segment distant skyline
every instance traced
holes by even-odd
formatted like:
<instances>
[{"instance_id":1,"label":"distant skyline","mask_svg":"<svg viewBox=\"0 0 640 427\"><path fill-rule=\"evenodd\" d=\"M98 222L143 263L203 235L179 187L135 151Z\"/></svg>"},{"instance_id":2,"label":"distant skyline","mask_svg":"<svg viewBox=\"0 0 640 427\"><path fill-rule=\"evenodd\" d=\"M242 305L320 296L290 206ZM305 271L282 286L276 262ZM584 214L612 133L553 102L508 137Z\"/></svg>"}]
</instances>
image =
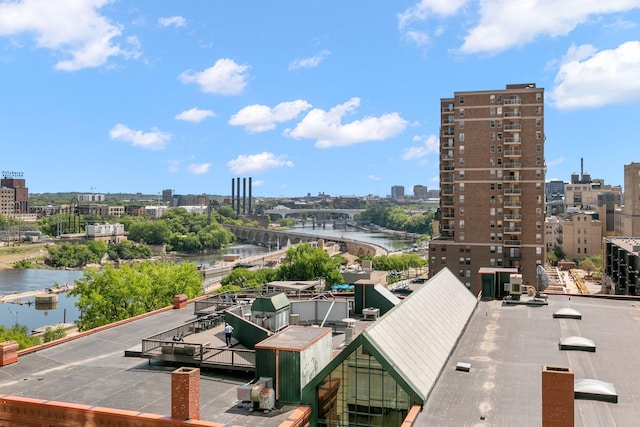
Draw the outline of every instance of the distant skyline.
<instances>
[{"instance_id":1,"label":"distant skyline","mask_svg":"<svg viewBox=\"0 0 640 427\"><path fill-rule=\"evenodd\" d=\"M584 172L611 185L623 185L624 164L640 161L632 128L640 114L640 0L518 2L511 0L334 1L313 2L283 1L206 2L78 0L0 0L0 170L22 171L31 193L59 192L159 194L165 188L180 194L231 194L231 178L253 177L253 196L354 195L389 195L393 185L402 185L410 195L415 184L438 189L439 100L460 91L504 89L506 84L529 83L545 88L546 178L568 181L584 158Z\"/></svg>"}]
</instances>

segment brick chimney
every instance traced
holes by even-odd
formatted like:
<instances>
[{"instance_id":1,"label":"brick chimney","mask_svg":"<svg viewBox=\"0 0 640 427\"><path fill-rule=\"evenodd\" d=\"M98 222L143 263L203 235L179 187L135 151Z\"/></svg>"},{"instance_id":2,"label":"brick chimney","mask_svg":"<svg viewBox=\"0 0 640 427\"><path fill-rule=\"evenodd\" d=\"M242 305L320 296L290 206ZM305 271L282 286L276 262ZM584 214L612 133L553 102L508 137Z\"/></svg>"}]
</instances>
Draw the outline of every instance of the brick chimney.
<instances>
[{"instance_id":1,"label":"brick chimney","mask_svg":"<svg viewBox=\"0 0 640 427\"><path fill-rule=\"evenodd\" d=\"M542 369L542 427L574 427L574 371L570 368L543 366Z\"/></svg>"},{"instance_id":2,"label":"brick chimney","mask_svg":"<svg viewBox=\"0 0 640 427\"><path fill-rule=\"evenodd\" d=\"M200 372L199 368L181 367L172 372L171 379L172 406L171 411L171 417L177 420L200 419L199 409L200 395L199 389L200 379Z\"/></svg>"},{"instance_id":3,"label":"brick chimney","mask_svg":"<svg viewBox=\"0 0 640 427\"><path fill-rule=\"evenodd\" d=\"M3 366L14 363L18 361L18 356L17 352L19 348L19 346L17 342L13 340L7 341L0 343L0 366Z\"/></svg>"}]
</instances>

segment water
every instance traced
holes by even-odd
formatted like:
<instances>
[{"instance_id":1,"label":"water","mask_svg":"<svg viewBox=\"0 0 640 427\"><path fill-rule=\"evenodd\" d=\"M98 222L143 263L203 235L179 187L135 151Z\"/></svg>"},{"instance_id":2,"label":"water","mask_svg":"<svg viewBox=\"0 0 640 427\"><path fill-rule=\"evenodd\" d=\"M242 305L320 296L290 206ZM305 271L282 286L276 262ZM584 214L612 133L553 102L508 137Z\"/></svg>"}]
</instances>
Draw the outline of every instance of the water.
<instances>
[{"instance_id":1,"label":"water","mask_svg":"<svg viewBox=\"0 0 640 427\"><path fill-rule=\"evenodd\" d=\"M29 331L48 325L65 322L71 323L79 318L79 311L75 305L78 297L72 297L63 292L59 297L57 307L44 310L35 307L35 298L25 299L20 302L32 304L0 303L0 324L9 327L13 326L16 322L27 327ZM71 283L83 275L82 271L27 269L8 269L0 271L0 294L4 295L16 293L43 290L59 284ZM333 229L331 224L327 224L326 228L318 227L314 229L308 224L304 229L300 226L294 228L295 232L314 234L321 236L342 237L372 243L383 247L390 251L396 251L411 245L412 241L400 237L378 233ZM186 261L193 262L198 265L212 265L221 260L225 254L236 254L243 258L258 256L269 252L269 248L247 244L234 244L220 251L208 254L181 257L179 261Z\"/></svg>"},{"instance_id":2,"label":"water","mask_svg":"<svg viewBox=\"0 0 640 427\"><path fill-rule=\"evenodd\" d=\"M384 248L391 252L401 250L412 245L413 240L407 239L401 236L397 236L383 233L369 232L359 231L352 228L347 230L341 229L333 229L333 224L327 223L325 228L317 225L315 229L309 224L305 225L304 229L301 225L294 226L294 231L300 233L312 234L321 236L342 237L354 240L375 244Z\"/></svg>"},{"instance_id":3,"label":"water","mask_svg":"<svg viewBox=\"0 0 640 427\"><path fill-rule=\"evenodd\" d=\"M58 295L58 305L54 308L41 309L35 306L35 301L33 297L25 299L16 302L0 303L0 324L10 328L16 323L27 326L29 332L36 328L48 325L65 322L70 323L78 319L80 313L75 304L77 297L71 297L66 292ZM53 287L57 284L71 283L77 278L81 277L83 273L79 271L32 269L1 269L0 274L0 294L5 295L17 293L41 290Z\"/></svg>"}]
</instances>

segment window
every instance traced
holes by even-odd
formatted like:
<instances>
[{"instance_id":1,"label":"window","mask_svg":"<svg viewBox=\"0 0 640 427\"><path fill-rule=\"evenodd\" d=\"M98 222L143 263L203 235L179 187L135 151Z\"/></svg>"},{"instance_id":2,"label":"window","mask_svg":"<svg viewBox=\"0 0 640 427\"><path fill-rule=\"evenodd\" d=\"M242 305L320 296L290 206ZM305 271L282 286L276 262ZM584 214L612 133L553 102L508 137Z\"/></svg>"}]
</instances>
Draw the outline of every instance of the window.
<instances>
[{"instance_id":1,"label":"window","mask_svg":"<svg viewBox=\"0 0 640 427\"><path fill-rule=\"evenodd\" d=\"M540 92L536 92L536 101L541 101L542 99L542 93Z\"/></svg>"},{"instance_id":2,"label":"window","mask_svg":"<svg viewBox=\"0 0 640 427\"><path fill-rule=\"evenodd\" d=\"M465 184L463 183L459 183L459 189L460 191L464 191Z\"/></svg>"},{"instance_id":3,"label":"window","mask_svg":"<svg viewBox=\"0 0 640 427\"><path fill-rule=\"evenodd\" d=\"M490 216L495 216L496 212L495 213L495 208L490 208Z\"/></svg>"},{"instance_id":4,"label":"window","mask_svg":"<svg viewBox=\"0 0 640 427\"><path fill-rule=\"evenodd\" d=\"M541 234L540 233L536 233L535 238L536 238L536 242L541 242L542 240Z\"/></svg>"},{"instance_id":5,"label":"window","mask_svg":"<svg viewBox=\"0 0 640 427\"><path fill-rule=\"evenodd\" d=\"M460 195L459 198L459 203L462 203L460 204L464 203L464 195Z\"/></svg>"},{"instance_id":6,"label":"window","mask_svg":"<svg viewBox=\"0 0 640 427\"><path fill-rule=\"evenodd\" d=\"M460 265L464 265L465 259L464 257L460 257L459 259L459 263Z\"/></svg>"},{"instance_id":7,"label":"window","mask_svg":"<svg viewBox=\"0 0 640 427\"><path fill-rule=\"evenodd\" d=\"M536 171L536 178L540 178L542 175L542 170L538 169Z\"/></svg>"},{"instance_id":8,"label":"window","mask_svg":"<svg viewBox=\"0 0 640 427\"><path fill-rule=\"evenodd\" d=\"M465 113L464 112L464 108L460 108L459 111L459 115L460 117L464 117Z\"/></svg>"},{"instance_id":9,"label":"window","mask_svg":"<svg viewBox=\"0 0 640 427\"><path fill-rule=\"evenodd\" d=\"M465 211L464 207L460 207L459 210L459 214L460 216L464 216Z\"/></svg>"},{"instance_id":10,"label":"window","mask_svg":"<svg viewBox=\"0 0 640 427\"><path fill-rule=\"evenodd\" d=\"M503 236L502 233L497 233L497 239L498 241L502 241L503 240Z\"/></svg>"},{"instance_id":11,"label":"window","mask_svg":"<svg viewBox=\"0 0 640 427\"><path fill-rule=\"evenodd\" d=\"M496 108L494 107L490 107L490 115L493 116L494 116L496 112Z\"/></svg>"},{"instance_id":12,"label":"window","mask_svg":"<svg viewBox=\"0 0 640 427\"><path fill-rule=\"evenodd\" d=\"M463 142L465 139L464 133L460 133L459 136L459 141Z\"/></svg>"},{"instance_id":13,"label":"window","mask_svg":"<svg viewBox=\"0 0 640 427\"><path fill-rule=\"evenodd\" d=\"M542 139L542 132L540 131L536 131L536 139L538 140Z\"/></svg>"},{"instance_id":14,"label":"window","mask_svg":"<svg viewBox=\"0 0 640 427\"><path fill-rule=\"evenodd\" d=\"M495 145L490 145L490 153L495 153Z\"/></svg>"},{"instance_id":15,"label":"window","mask_svg":"<svg viewBox=\"0 0 640 427\"><path fill-rule=\"evenodd\" d=\"M577 240L578 245L579 244L581 243L581 239L579 237Z\"/></svg>"},{"instance_id":16,"label":"window","mask_svg":"<svg viewBox=\"0 0 640 427\"><path fill-rule=\"evenodd\" d=\"M502 153L502 147L503 146L499 145L496 147L497 153Z\"/></svg>"},{"instance_id":17,"label":"window","mask_svg":"<svg viewBox=\"0 0 640 427\"><path fill-rule=\"evenodd\" d=\"M460 158L459 161L459 166L462 167L464 166L464 158Z\"/></svg>"},{"instance_id":18,"label":"window","mask_svg":"<svg viewBox=\"0 0 640 427\"><path fill-rule=\"evenodd\" d=\"M490 240L493 241L495 240L495 233L490 233Z\"/></svg>"},{"instance_id":19,"label":"window","mask_svg":"<svg viewBox=\"0 0 640 427\"><path fill-rule=\"evenodd\" d=\"M542 151L542 147L541 144L536 144L535 148L536 150L536 152L540 152Z\"/></svg>"},{"instance_id":20,"label":"window","mask_svg":"<svg viewBox=\"0 0 640 427\"><path fill-rule=\"evenodd\" d=\"M541 165L542 163L541 157L536 157L536 165Z\"/></svg>"},{"instance_id":21,"label":"window","mask_svg":"<svg viewBox=\"0 0 640 427\"><path fill-rule=\"evenodd\" d=\"M490 190L495 190L495 183L490 183Z\"/></svg>"},{"instance_id":22,"label":"window","mask_svg":"<svg viewBox=\"0 0 640 427\"><path fill-rule=\"evenodd\" d=\"M490 253L494 253L496 250L496 246L491 245L490 248Z\"/></svg>"},{"instance_id":23,"label":"window","mask_svg":"<svg viewBox=\"0 0 640 427\"><path fill-rule=\"evenodd\" d=\"M462 144L459 148L459 152L460 154L464 154L465 150L464 144L463 146Z\"/></svg>"},{"instance_id":24,"label":"window","mask_svg":"<svg viewBox=\"0 0 640 427\"><path fill-rule=\"evenodd\" d=\"M536 221L536 228L537 230L541 230L542 228L541 222L540 221Z\"/></svg>"},{"instance_id":25,"label":"window","mask_svg":"<svg viewBox=\"0 0 640 427\"><path fill-rule=\"evenodd\" d=\"M536 189L537 191L541 191L542 189L542 184L539 182L537 182L536 185Z\"/></svg>"},{"instance_id":26,"label":"window","mask_svg":"<svg viewBox=\"0 0 640 427\"><path fill-rule=\"evenodd\" d=\"M446 257L441 257L441 262L440 260L441 265L445 265L446 263Z\"/></svg>"},{"instance_id":27,"label":"window","mask_svg":"<svg viewBox=\"0 0 640 427\"><path fill-rule=\"evenodd\" d=\"M459 173L459 177L460 179L464 179L465 177L465 172L464 170L460 170Z\"/></svg>"},{"instance_id":28,"label":"window","mask_svg":"<svg viewBox=\"0 0 640 427\"><path fill-rule=\"evenodd\" d=\"M493 140L491 141L495 140L495 132L490 132L490 140Z\"/></svg>"},{"instance_id":29,"label":"window","mask_svg":"<svg viewBox=\"0 0 640 427\"><path fill-rule=\"evenodd\" d=\"M460 232L458 236L459 240L459 241L463 241L465 240L465 236L464 232Z\"/></svg>"},{"instance_id":30,"label":"window","mask_svg":"<svg viewBox=\"0 0 640 427\"><path fill-rule=\"evenodd\" d=\"M542 212L541 208L536 208L536 209L535 213L536 217L540 217L542 213Z\"/></svg>"},{"instance_id":31,"label":"window","mask_svg":"<svg viewBox=\"0 0 640 427\"><path fill-rule=\"evenodd\" d=\"M467 257L465 260L465 264L468 265L472 264L471 263L471 258Z\"/></svg>"},{"instance_id":32,"label":"window","mask_svg":"<svg viewBox=\"0 0 640 427\"><path fill-rule=\"evenodd\" d=\"M490 178L492 178L492 179L496 177L496 171L494 170L490 170Z\"/></svg>"},{"instance_id":33,"label":"window","mask_svg":"<svg viewBox=\"0 0 640 427\"><path fill-rule=\"evenodd\" d=\"M495 128L495 120L490 120L490 128Z\"/></svg>"},{"instance_id":34,"label":"window","mask_svg":"<svg viewBox=\"0 0 640 427\"><path fill-rule=\"evenodd\" d=\"M464 224L465 226L464 220L459 220L459 228L464 228Z\"/></svg>"},{"instance_id":35,"label":"window","mask_svg":"<svg viewBox=\"0 0 640 427\"><path fill-rule=\"evenodd\" d=\"M501 254L503 251L503 247L501 246L497 246L497 253Z\"/></svg>"},{"instance_id":36,"label":"window","mask_svg":"<svg viewBox=\"0 0 640 427\"><path fill-rule=\"evenodd\" d=\"M490 258L490 266L495 266L496 264L496 259L494 258Z\"/></svg>"},{"instance_id":37,"label":"window","mask_svg":"<svg viewBox=\"0 0 640 427\"><path fill-rule=\"evenodd\" d=\"M464 273L465 274L463 269L460 269L459 272L459 277L464 277Z\"/></svg>"},{"instance_id":38,"label":"window","mask_svg":"<svg viewBox=\"0 0 640 427\"><path fill-rule=\"evenodd\" d=\"M577 253L580 254L580 248L577 248Z\"/></svg>"},{"instance_id":39,"label":"window","mask_svg":"<svg viewBox=\"0 0 640 427\"><path fill-rule=\"evenodd\" d=\"M497 134L497 138L498 140L502 140L502 132L498 132Z\"/></svg>"},{"instance_id":40,"label":"window","mask_svg":"<svg viewBox=\"0 0 640 427\"><path fill-rule=\"evenodd\" d=\"M459 127L460 129L464 129L464 120L460 120L459 123Z\"/></svg>"},{"instance_id":41,"label":"window","mask_svg":"<svg viewBox=\"0 0 640 427\"><path fill-rule=\"evenodd\" d=\"M537 120L536 118L536 125L537 127L541 127L542 125L542 119L538 118Z\"/></svg>"},{"instance_id":42,"label":"window","mask_svg":"<svg viewBox=\"0 0 640 427\"><path fill-rule=\"evenodd\" d=\"M496 198L494 195L491 195L490 198L490 204L495 204Z\"/></svg>"},{"instance_id":43,"label":"window","mask_svg":"<svg viewBox=\"0 0 640 427\"><path fill-rule=\"evenodd\" d=\"M465 275L466 279L467 278L471 277L471 270L466 270Z\"/></svg>"},{"instance_id":44,"label":"window","mask_svg":"<svg viewBox=\"0 0 640 427\"><path fill-rule=\"evenodd\" d=\"M497 163L498 165L502 165L502 158L498 157L500 158L497 158Z\"/></svg>"},{"instance_id":45,"label":"window","mask_svg":"<svg viewBox=\"0 0 640 427\"><path fill-rule=\"evenodd\" d=\"M500 104L502 103L502 96L500 95L498 95L496 99L497 99L497 103Z\"/></svg>"},{"instance_id":46,"label":"window","mask_svg":"<svg viewBox=\"0 0 640 427\"><path fill-rule=\"evenodd\" d=\"M536 255L542 255L542 247L536 247Z\"/></svg>"},{"instance_id":47,"label":"window","mask_svg":"<svg viewBox=\"0 0 640 427\"><path fill-rule=\"evenodd\" d=\"M459 102L460 104L464 104L464 96L460 96L459 98Z\"/></svg>"},{"instance_id":48,"label":"window","mask_svg":"<svg viewBox=\"0 0 640 427\"><path fill-rule=\"evenodd\" d=\"M495 103L495 94L491 94L493 95L490 95L490 103L493 104Z\"/></svg>"}]
</instances>

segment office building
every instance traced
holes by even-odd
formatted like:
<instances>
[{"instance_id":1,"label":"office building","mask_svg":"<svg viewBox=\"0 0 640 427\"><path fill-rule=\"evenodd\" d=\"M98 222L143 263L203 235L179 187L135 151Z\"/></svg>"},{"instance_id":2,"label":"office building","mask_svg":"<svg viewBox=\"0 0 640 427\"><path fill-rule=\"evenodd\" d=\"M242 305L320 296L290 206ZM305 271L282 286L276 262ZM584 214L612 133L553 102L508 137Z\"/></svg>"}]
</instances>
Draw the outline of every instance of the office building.
<instances>
[{"instance_id":1,"label":"office building","mask_svg":"<svg viewBox=\"0 0 640 427\"><path fill-rule=\"evenodd\" d=\"M621 236L634 237L640 236L640 163L631 163L624 166L624 204L621 211L620 229L615 231Z\"/></svg>"},{"instance_id":2,"label":"office building","mask_svg":"<svg viewBox=\"0 0 640 427\"><path fill-rule=\"evenodd\" d=\"M537 265L544 263L544 200L545 178L544 149L544 90L533 84L512 84L501 90L455 92L453 98L441 98L440 171L440 203L434 226L436 237L430 242L429 269L431 276L446 266L474 293L482 291L485 296L502 297L507 291L486 273L488 269L497 273L502 269L516 269L523 277L523 283L535 284ZM480 268L485 273L480 277Z\"/></svg>"},{"instance_id":3,"label":"office building","mask_svg":"<svg viewBox=\"0 0 640 427\"><path fill-rule=\"evenodd\" d=\"M402 199L403 199L405 195L404 190L404 186L396 185L391 187L391 198L395 200Z\"/></svg>"},{"instance_id":4,"label":"office building","mask_svg":"<svg viewBox=\"0 0 640 427\"><path fill-rule=\"evenodd\" d=\"M421 185L414 185L413 187L413 191L414 197L418 198L422 198L425 199L429 197L429 194L427 186Z\"/></svg>"},{"instance_id":5,"label":"office building","mask_svg":"<svg viewBox=\"0 0 640 427\"><path fill-rule=\"evenodd\" d=\"M12 202L7 199L9 191L8 193L3 195L3 202L2 213L5 215L17 215L24 214L29 212L28 195L28 189L24 178L22 172L3 172L3 177L0 181L0 188L6 189L10 189L13 194L13 198Z\"/></svg>"}]
</instances>

